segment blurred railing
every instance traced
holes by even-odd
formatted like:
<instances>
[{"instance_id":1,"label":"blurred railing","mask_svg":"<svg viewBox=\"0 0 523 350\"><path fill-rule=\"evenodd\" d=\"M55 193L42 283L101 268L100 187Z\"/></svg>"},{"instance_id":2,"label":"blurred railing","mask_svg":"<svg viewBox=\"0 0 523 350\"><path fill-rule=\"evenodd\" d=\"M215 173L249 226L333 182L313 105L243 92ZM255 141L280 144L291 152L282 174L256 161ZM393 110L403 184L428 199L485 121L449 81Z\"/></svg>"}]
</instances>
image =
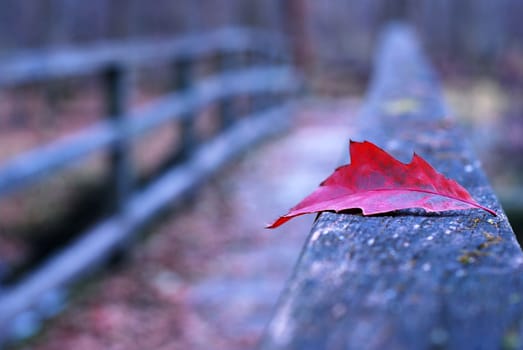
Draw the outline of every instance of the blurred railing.
<instances>
[{"instance_id":1,"label":"blurred railing","mask_svg":"<svg viewBox=\"0 0 523 350\"><path fill-rule=\"evenodd\" d=\"M276 33L237 28L166 41L147 41L122 44L107 43L86 48L56 52L20 55L0 61L0 87L86 74L101 74L106 104L106 119L76 133L20 155L0 165L0 197L43 179L99 150L110 150L111 174L114 202L114 215L98 223L61 251L42 264L17 284L0 291L0 341L22 334L33 324L54 314L65 296L63 288L106 260L118 249L123 249L140 227L169 204L187 194L229 160L257 142L284 129L288 122L287 115L293 101L284 103L284 99L295 94L300 81L288 63L285 41ZM181 146L172 150L173 165L143 189L136 189L130 144L133 139L153 129L176 124L183 130ZM160 63L167 63L172 67L175 90L138 109L130 110L130 78L135 68ZM218 103L219 131L208 141L202 142L195 134L195 112L212 103ZM213 56L215 71L211 76L198 80L194 79L193 68L199 58ZM247 96L251 102L249 114L239 119L233 106L234 98ZM251 62L240 66L238 54L249 57Z\"/></svg>"}]
</instances>

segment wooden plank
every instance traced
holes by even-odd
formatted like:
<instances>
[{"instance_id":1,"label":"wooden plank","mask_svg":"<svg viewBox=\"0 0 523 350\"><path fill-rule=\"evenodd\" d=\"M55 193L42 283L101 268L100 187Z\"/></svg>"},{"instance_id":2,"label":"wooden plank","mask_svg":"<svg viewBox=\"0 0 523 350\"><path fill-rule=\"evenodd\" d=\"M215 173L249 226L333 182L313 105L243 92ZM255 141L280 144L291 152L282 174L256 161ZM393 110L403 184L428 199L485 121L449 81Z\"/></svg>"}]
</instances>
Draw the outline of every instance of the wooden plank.
<instances>
[{"instance_id":1,"label":"wooden plank","mask_svg":"<svg viewBox=\"0 0 523 350\"><path fill-rule=\"evenodd\" d=\"M48 53L32 51L3 56L0 60L0 86L4 86L76 75L94 73L103 70L112 65L149 65L181 59L198 57L218 51L225 52L252 51L271 56L285 56L285 47L283 37L273 32L243 28L224 28L207 34L194 34L171 40L141 41L135 41L126 43L116 42L105 42L73 49L54 50Z\"/></svg>"},{"instance_id":2,"label":"wooden plank","mask_svg":"<svg viewBox=\"0 0 523 350\"><path fill-rule=\"evenodd\" d=\"M259 142L288 128L289 124L288 114L292 111L292 102L263 113L249 116L243 119L207 143L199 147L187 161L173 168L143 191L133 195L126 210L98 224L61 252L45 263L29 276L17 285L8 290L2 290L0 297L0 343L9 338L13 328L29 319L35 322L48 316L43 306L47 296L57 289L76 281L88 272L102 263L122 244L132 238L138 228L167 206L180 199L186 194L207 179L226 163Z\"/></svg>"},{"instance_id":3,"label":"wooden plank","mask_svg":"<svg viewBox=\"0 0 523 350\"><path fill-rule=\"evenodd\" d=\"M376 216L366 217L356 214L323 213L314 224L294 273L288 284L262 342L261 349L495 349L519 349L523 347L523 255L506 217L484 175L477 160L453 119L449 117L436 79L411 31L400 25L388 29L377 54L375 73L367 99L359 116L361 133L357 137L375 142L406 163L415 151L428 160L435 168L464 185L479 202L497 212L497 218L480 210L473 210L428 214L419 210L408 210Z\"/></svg>"},{"instance_id":4,"label":"wooden plank","mask_svg":"<svg viewBox=\"0 0 523 350\"><path fill-rule=\"evenodd\" d=\"M40 179L44 176L53 171L73 164L77 160L107 146L118 138L118 134L112 124L106 121L102 121L77 133L74 133L47 145L29 151L21 154L3 163L0 167L0 195L8 194L30 183Z\"/></svg>"},{"instance_id":5,"label":"wooden plank","mask_svg":"<svg viewBox=\"0 0 523 350\"><path fill-rule=\"evenodd\" d=\"M180 93L176 92L164 96L144 107L131 112L131 116L127 119L127 137L135 137L174 120L179 120L195 109L222 98L244 93L259 93L265 91L271 91L276 93L296 91L299 82L293 70L288 67L269 67L257 67L240 70L217 76L210 77L195 84L193 88L186 92ZM123 136L118 133L116 126L111 123L103 121L85 130L40 148L24 153L5 163L0 167L0 194L9 193L34 181L41 179L43 175L70 165L75 161L115 142ZM228 85L228 90L222 87Z\"/></svg>"}]
</instances>

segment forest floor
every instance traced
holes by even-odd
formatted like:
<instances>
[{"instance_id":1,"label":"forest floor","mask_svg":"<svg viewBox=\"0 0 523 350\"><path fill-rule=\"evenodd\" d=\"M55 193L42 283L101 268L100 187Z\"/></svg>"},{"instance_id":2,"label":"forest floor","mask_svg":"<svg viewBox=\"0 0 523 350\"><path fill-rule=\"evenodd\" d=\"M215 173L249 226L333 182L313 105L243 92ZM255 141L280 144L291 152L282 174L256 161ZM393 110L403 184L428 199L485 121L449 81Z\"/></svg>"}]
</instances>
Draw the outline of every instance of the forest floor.
<instances>
[{"instance_id":1,"label":"forest floor","mask_svg":"<svg viewBox=\"0 0 523 350\"><path fill-rule=\"evenodd\" d=\"M214 180L202 187L190 202L158 221L140 243L133 247L129 257L124 262L99 274L88 283L79 288L66 311L48 323L39 335L15 348L41 350L70 349L80 350L189 349L249 349L255 347L260 338L308 235L313 216L299 217L277 230L267 230L263 227L284 212L317 186L338 165L352 133L351 123L357 111L358 99L344 99L327 102L307 102L293 117L293 126L289 132L258 147L217 175Z\"/></svg>"}]
</instances>

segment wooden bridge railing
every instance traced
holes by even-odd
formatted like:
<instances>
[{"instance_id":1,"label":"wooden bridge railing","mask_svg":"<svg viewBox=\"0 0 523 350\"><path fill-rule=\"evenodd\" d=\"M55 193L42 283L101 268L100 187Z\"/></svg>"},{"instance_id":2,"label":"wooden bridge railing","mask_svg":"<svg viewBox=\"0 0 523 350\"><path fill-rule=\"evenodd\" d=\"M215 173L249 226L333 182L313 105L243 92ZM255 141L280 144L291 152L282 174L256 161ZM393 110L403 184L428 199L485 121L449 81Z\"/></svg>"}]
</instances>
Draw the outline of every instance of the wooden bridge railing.
<instances>
[{"instance_id":1,"label":"wooden bridge railing","mask_svg":"<svg viewBox=\"0 0 523 350\"><path fill-rule=\"evenodd\" d=\"M75 134L20 155L0 165L0 196L24 187L80 160L100 149L110 149L115 205L114 215L96 224L63 250L49 259L14 286L4 286L0 292L0 341L5 340L21 329L51 315L55 308L49 306L49 300L60 299L64 292L63 287L103 262L116 250L124 246L140 227L161 210L193 189L226 162L257 142L286 128L292 101L284 103L284 99L296 93L299 86L299 79L287 62L286 46L283 38L274 33L235 28L168 41L121 44L104 44L86 48L43 54L25 54L0 61L0 87L53 79L72 75L99 74L104 83L107 115L105 119ZM129 145L132 139L156 128L176 123L181 124L183 141L172 168L156 179L145 189L139 190L135 187ZM135 68L159 63L168 63L174 71L172 85L175 90L136 110L130 110L129 95L129 76ZM195 136L194 125L196 111L212 103L219 103L220 130L211 140L203 143ZM210 56L217 57L216 73L196 81L192 69L197 59ZM249 115L238 119L231 103L238 96L248 96L252 101ZM257 63L240 65L237 61L238 54L255 58Z\"/></svg>"},{"instance_id":2,"label":"wooden bridge railing","mask_svg":"<svg viewBox=\"0 0 523 350\"><path fill-rule=\"evenodd\" d=\"M479 202L498 212L497 218L480 210L428 214L417 210L406 210L383 215L365 217L354 214L323 213L313 226L293 275L288 284L262 342L261 349L337 350L343 349L523 349L523 254L504 213L480 168L480 163L470 149L445 104L436 78L410 29L397 25L387 29L376 55L374 78L360 115L360 134L348 136L354 139L367 139L383 147L404 162L409 162L414 150L430 162L435 168L464 185Z\"/></svg>"}]
</instances>

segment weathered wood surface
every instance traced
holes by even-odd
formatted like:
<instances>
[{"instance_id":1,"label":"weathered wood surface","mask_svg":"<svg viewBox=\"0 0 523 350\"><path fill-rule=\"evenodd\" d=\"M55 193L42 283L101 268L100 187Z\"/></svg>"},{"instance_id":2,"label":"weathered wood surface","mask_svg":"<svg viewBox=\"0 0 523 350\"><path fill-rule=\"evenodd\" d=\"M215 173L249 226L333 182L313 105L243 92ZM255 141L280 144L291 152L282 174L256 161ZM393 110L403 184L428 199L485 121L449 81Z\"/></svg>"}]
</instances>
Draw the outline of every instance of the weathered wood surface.
<instances>
[{"instance_id":1,"label":"weathered wood surface","mask_svg":"<svg viewBox=\"0 0 523 350\"><path fill-rule=\"evenodd\" d=\"M88 74L102 71L110 66L151 65L164 61L167 63L182 60L192 59L216 52L251 52L275 58L285 58L285 42L282 36L276 33L262 30L256 30L238 27L221 29L208 34L193 34L170 40L142 41L135 41L127 43L108 42L81 48L70 48L46 53L29 51L0 57L0 86L10 85L82 74Z\"/></svg>"},{"instance_id":2,"label":"weathered wood surface","mask_svg":"<svg viewBox=\"0 0 523 350\"><path fill-rule=\"evenodd\" d=\"M271 66L267 65L237 70L215 75L195 83L189 90L181 92L177 91L163 96L145 106L130 113L131 115L117 122L102 121L76 134L68 136L48 145L22 154L0 165L0 195L11 192L32 182L41 179L43 175L60 168L71 165L73 161L90 154L113 143L121 142L124 138L138 136L154 128L159 127L168 122L179 121L189 117L194 110L205 105L224 98L231 98L236 95L246 94L281 93L292 93L298 89L299 83L297 76L289 66ZM119 128L125 127L126 134L119 132Z\"/></svg>"},{"instance_id":3,"label":"weathered wood surface","mask_svg":"<svg viewBox=\"0 0 523 350\"><path fill-rule=\"evenodd\" d=\"M412 33L405 27L398 26L387 29L378 52L374 77L366 102L359 116L362 133L355 137L375 142L406 163L415 151L428 160L435 168L464 185L479 202L497 212L497 218L481 210L473 210L428 214L420 210L409 210L369 217L353 214L323 213L315 223L294 272L261 344L262 349L450 349L523 349L523 255L505 215L474 156L452 118L448 117L439 86Z\"/></svg>"}]
</instances>

